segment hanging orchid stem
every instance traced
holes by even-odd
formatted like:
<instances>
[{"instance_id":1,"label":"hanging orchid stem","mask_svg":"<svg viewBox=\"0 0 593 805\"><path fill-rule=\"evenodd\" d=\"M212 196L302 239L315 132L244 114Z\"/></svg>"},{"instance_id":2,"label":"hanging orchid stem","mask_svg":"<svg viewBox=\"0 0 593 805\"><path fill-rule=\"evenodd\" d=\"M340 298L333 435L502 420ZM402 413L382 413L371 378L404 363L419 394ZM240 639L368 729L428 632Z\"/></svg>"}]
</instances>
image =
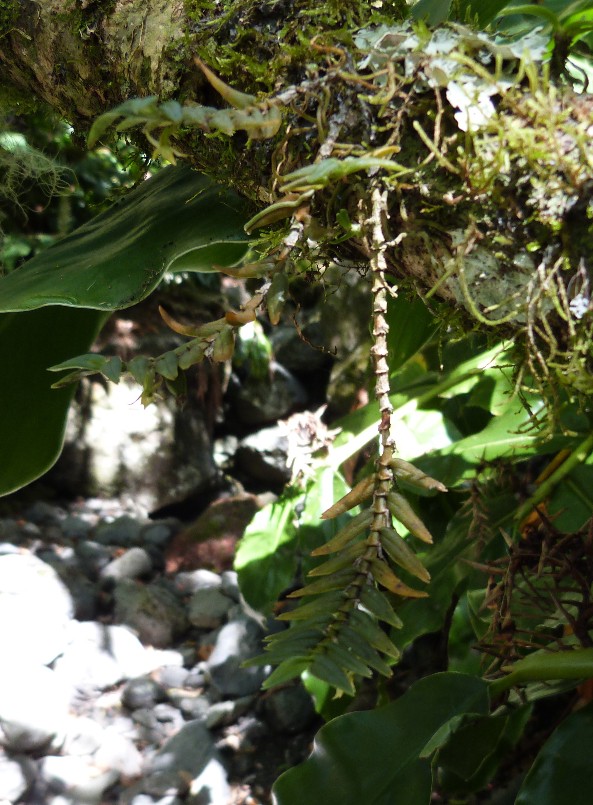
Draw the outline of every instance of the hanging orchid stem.
<instances>
[{"instance_id":1,"label":"hanging orchid stem","mask_svg":"<svg viewBox=\"0 0 593 805\"><path fill-rule=\"evenodd\" d=\"M377 461L372 509L374 516L371 532L378 534L381 528L390 528L391 520L387 504L387 496L393 484L393 474L390 465L395 446L391 433L391 417L393 410L389 397L390 392L387 337L389 326L386 319L389 290L386 283L385 274L387 267L385 256L387 245L383 229L383 220L387 213L387 193L375 185L371 195L371 215L367 222L370 238L370 266L372 275L373 323L373 335L374 343L371 350L375 379L375 394L380 410L380 420L378 428L381 442L380 456Z\"/></svg>"}]
</instances>

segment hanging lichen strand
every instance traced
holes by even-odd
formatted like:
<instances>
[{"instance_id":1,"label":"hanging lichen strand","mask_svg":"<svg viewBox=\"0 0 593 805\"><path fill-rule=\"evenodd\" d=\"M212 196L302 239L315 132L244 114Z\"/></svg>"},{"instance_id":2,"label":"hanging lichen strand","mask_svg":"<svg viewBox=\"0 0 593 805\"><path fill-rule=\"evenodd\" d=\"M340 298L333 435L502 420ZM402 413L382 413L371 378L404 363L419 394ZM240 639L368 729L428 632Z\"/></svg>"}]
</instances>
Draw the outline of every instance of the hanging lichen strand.
<instances>
[{"instance_id":1,"label":"hanging lichen strand","mask_svg":"<svg viewBox=\"0 0 593 805\"><path fill-rule=\"evenodd\" d=\"M391 413L386 315L388 294L396 291L386 283L385 240L382 223L387 207L387 193L374 179L366 208L362 210L361 228L368 246L372 279L373 361L376 397L380 412L379 426L380 450L373 472L362 480L346 495L321 515L323 519L335 518L361 505L369 504L329 541L312 552L313 556L333 556L309 572L310 582L288 596L306 601L292 610L280 615L278 619L293 622L289 628L268 638L265 655L254 662L278 665L265 684L268 688L300 674L306 669L331 685L351 695L355 693L355 676L369 677L374 670L386 676L391 675L391 666L400 654L379 623L398 628L402 624L389 599L392 594L403 598L425 597L427 593L409 586L398 577L399 568L424 583L430 580L428 572L410 546L395 530L394 519L424 542L433 542L430 534L403 497L394 488L394 476L404 475L421 486L446 491L444 486L407 463L394 458L395 445L391 432Z\"/></svg>"}]
</instances>

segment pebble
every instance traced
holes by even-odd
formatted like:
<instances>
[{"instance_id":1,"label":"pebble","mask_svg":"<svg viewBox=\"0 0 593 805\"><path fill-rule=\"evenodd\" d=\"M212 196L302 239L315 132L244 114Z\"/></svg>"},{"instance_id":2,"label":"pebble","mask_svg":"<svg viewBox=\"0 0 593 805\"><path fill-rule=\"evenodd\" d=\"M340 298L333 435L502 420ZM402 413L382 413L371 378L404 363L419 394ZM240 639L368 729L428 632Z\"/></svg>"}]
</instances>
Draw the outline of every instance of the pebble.
<instances>
[{"instance_id":1,"label":"pebble","mask_svg":"<svg viewBox=\"0 0 593 805\"><path fill-rule=\"evenodd\" d=\"M145 549L139 547L135 547L126 551L125 553L113 560L102 570L100 575L104 579L118 580L123 579L133 579L148 575L152 568L152 564L150 556Z\"/></svg>"},{"instance_id":2,"label":"pebble","mask_svg":"<svg viewBox=\"0 0 593 805\"><path fill-rule=\"evenodd\" d=\"M245 776L253 776L255 752L267 729L289 733L292 707L309 712L310 700L289 701L267 693L268 703L262 706L259 691L267 671L262 668L242 668L242 661L260 652L263 629L241 595L236 572L200 569L163 575L165 552L179 525L178 521L147 522L98 501L79 502L68 512L50 504L30 506L25 519L0 518L0 647L12 661L0 667L0 805L226 805L235 799L227 774L236 774L244 756ZM264 733L248 730L258 711L270 726L258 722ZM114 520L101 521L106 510Z\"/></svg>"}]
</instances>

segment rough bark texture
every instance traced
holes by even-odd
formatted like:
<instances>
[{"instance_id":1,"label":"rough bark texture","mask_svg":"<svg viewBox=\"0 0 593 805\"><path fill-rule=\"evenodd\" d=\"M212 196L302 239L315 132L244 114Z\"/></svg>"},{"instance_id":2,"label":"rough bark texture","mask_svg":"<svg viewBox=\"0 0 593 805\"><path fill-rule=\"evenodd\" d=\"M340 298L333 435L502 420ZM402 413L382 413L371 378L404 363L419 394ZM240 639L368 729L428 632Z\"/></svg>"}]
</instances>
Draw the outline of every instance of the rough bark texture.
<instances>
[{"instance_id":1,"label":"rough bark texture","mask_svg":"<svg viewBox=\"0 0 593 805\"><path fill-rule=\"evenodd\" d=\"M574 96L560 81L556 87L539 68L523 64L519 56L510 82L499 84L493 56L486 77L473 33L457 34L471 87L477 82L497 101L491 115L466 133L459 118L479 110L481 101L456 113L447 82L435 81L443 51L431 56L419 46L413 52L400 44L407 34L396 28L405 0L384 0L379 11L363 0L268 0L45 0L0 0L0 99L38 97L61 113L84 137L92 119L128 99L150 95L222 109L227 105L195 64L196 55L233 88L256 96L282 115L282 126L275 138L249 140L244 130L214 138L183 126L175 133L178 146L192 164L248 196L258 205L279 204L265 224L295 214L304 236L294 255L320 262L337 256L356 260L356 249L365 249L352 230L344 239L339 216L355 222L375 167L348 169L347 161L388 157L406 168L400 175L380 166L388 193L387 270L425 295L449 302L480 326L521 337L529 370L547 382L551 366L564 382L588 393L592 388L589 365L593 332L589 310L590 241L593 236L593 95ZM321 167L323 178L286 182L287 174L308 164ZM378 41L374 32L379 22L392 26L387 37ZM363 44L353 38L364 27Z\"/></svg>"}]
</instances>

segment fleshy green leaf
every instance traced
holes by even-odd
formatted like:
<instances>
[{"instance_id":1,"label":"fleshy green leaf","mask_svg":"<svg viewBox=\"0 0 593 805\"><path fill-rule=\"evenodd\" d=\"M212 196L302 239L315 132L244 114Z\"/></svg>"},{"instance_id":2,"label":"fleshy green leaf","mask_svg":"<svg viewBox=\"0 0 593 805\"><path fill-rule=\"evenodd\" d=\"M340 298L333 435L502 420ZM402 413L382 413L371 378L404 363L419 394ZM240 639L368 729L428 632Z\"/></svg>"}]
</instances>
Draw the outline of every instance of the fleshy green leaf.
<instances>
[{"instance_id":1,"label":"fleshy green leaf","mask_svg":"<svg viewBox=\"0 0 593 805\"><path fill-rule=\"evenodd\" d=\"M246 250L243 226L245 218L244 206L237 196L215 184L212 180L185 167L169 167L140 185L110 208L0 280L0 311L23 311L49 305L59 305L107 310L126 308L145 298L160 282L166 270L213 271L213 264L228 260L230 247L236 262Z\"/></svg>"},{"instance_id":2,"label":"fleshy green leaf","mask_svg":"<svg viewBox=\"0 0 593 805\"><path fill-rule=\"evenodd\" d=\"M430 762L420 758L423 748L443 725L463 713L487 713L489 705L487 684L479 679L463 675L443 673L420 680L395 702L371 712L352 713L337 718L326 725L317 734L313 753L307 761L283 774L273 788L278 805L298 805L321 802L325 805L398 805L428 805L431 792Z\"/></svg>"},{"instance_id":3,"label":"fleshy green leaf","mask_svg":"<svg viewBox=\"0 0 593 805\"><path fill-rule=\"evenodd\" d=\"M25 313L0 315L0 364L4 370L0 386L0 496L11 493L39 477L53 465L61 452L68 409L76 387L51 390L52 377L47 371L47 367L63 361L73 353L88 350L107 316L103 312L52 307Z\"/></svg>"},{"instance_id":4,"label":"fleshy green leaf","mask_svg":"<svg viewBox=\"0 0 593 805\"><path fill-rule=\"evenodd\" d=\"M545 803L545 805L589 805L591 801L591 789L589 783L591 772L591 748L593 744L593 703L570 715L555 731L542 748L522 785L516 800L516 805L532 805L532 803Z\"/></svg>"}]
</instances>

